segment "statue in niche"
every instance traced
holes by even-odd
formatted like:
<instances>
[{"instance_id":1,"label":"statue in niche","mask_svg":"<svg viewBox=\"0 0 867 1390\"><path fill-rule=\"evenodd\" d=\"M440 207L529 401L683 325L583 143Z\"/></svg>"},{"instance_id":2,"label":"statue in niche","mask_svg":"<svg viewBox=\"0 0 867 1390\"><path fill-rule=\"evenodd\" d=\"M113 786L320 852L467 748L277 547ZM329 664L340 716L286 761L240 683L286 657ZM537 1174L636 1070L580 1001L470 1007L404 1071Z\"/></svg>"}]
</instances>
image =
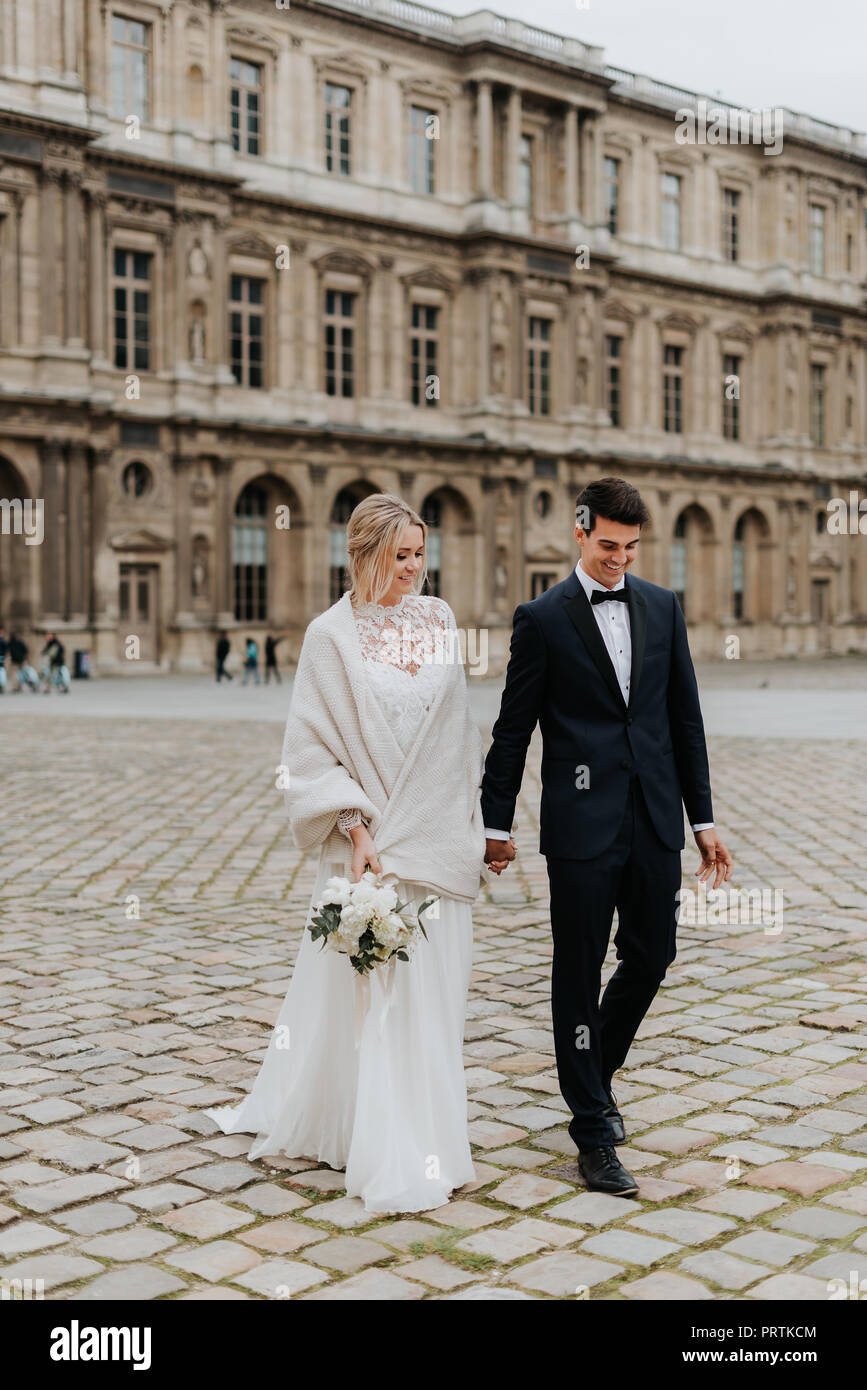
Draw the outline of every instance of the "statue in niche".
<instances>
[{"instance_id":1,"label":"statue in niche","mask_svg":"<svg viewBox=\"0 0 867 1390\"><path fill-rule=\"evenodd\" d=\"M189 332L189 346L190 360L194 362L201 362L205 360L206 354L206 342L205 309L201 301L197 301L191 306Z\"/></svg>"},{"instance_id":2,"label":"statue in niche","mask_svg":"<svg viewBox=\"0 0 867 1390\"><path fill-rule=\"evenodd\" d=\"M194 539L191 571L192 595L194 599L206 599L208 595L208 543L204 537L199 536Z\"/></svg>"},{"instance_id":3,"label":"statue in niche","mask_svg":"<svg viewBox=\"0 0 867 1390\"><path fill-rule=\"evenodd\" d=\"M508 571L501 555L498 559L494 569L494 596L495 600L498 604L504 601L507 595L508 581Z\"/></svg>"},{"instance_id":4,"label":"statue in niche","mask_svg":"<svg viewBox=\"0 0 867 1390\"><path fill-rule=\"evenodd\" d=\"M209 265L207 257L200 243L197 239L189 251L188 260L188 270L191 277L198 278L207 278L209 274Z\"/></svg>"},{"instance_id":5,"label":"statue in niche","mask_svg":"<svg viewBox=\"0 0 867 1390\"><path fill-rule=\"evenodd\" d=\"M787 346L786 366L785 413L784 428L788 430L794 430L796 422L795 404L797 389L797 358L793 344L789 342Z\"/></svg>"},{"instance_id":6,"label":"statue in niche","mask_svg":"<svg viewBox=\"0 0 867 1390\"><path fill-rule=\"evenodd\" d=\"M505 389L505 350L502 343L494 343L491 350L491 388L494 394L503 394Z\"/></svg>"},{"instance_id":7,"label":"statue in niche","mask_svg":"<svg viewBox=\"0 0 867 1390\"><path fill-rule=\"evenodd\" d=\"M589 386L591 363L593 348L591 320L586 305L586 301L582 301L576 329L576 377L575 381L576 403L580 405L587 404L589 399Z\"/></svg>"},{"instance_id":8,"label":"statue in niche","mask_svg":"<svg viewBox=\"0 0 867 1390\"><path fill-rule=\"evenodd\" d=\"M505 393L506 377L506 346L508 338L506 298L498 286L494 291L491 302L490 323L490 383L492 392L497 395Z\"/></svg>"}]
</instances>

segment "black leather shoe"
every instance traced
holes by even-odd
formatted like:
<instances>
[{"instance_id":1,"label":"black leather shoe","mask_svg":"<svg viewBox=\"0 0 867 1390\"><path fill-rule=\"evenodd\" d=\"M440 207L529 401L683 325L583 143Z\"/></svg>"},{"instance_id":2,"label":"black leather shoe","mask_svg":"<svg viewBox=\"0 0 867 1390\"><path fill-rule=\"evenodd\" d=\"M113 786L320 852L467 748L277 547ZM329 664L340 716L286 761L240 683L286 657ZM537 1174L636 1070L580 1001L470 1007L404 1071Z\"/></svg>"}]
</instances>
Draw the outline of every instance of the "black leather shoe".
<instances>
[{"instance_id":1,"label":"black leather shoe","mask_svg":"<svg viewBox=\"0 0 867 1390\"><path fill-rule=\"evenodd\" d=\"M603 1192L618 1196L635 1196L638 1191L637 1183L620 1162L612 1145L606 1145L590 1150L579 1151L578 1162L579 1170L589 1189Z\"/></svg>"},{"instance_id":2,"label":"black leather shoe","mask_svg":"<svg viewBox=\"0 0 867 1390\"><path fill-rule=\"evenodd\" d=\"M616 1099L611 1091L609 1091L610 1101L603 1113L611 1128L614 1144L624 1144L626 1140L625 1124L616 1104Z\"/></svg>"}]
</instances>

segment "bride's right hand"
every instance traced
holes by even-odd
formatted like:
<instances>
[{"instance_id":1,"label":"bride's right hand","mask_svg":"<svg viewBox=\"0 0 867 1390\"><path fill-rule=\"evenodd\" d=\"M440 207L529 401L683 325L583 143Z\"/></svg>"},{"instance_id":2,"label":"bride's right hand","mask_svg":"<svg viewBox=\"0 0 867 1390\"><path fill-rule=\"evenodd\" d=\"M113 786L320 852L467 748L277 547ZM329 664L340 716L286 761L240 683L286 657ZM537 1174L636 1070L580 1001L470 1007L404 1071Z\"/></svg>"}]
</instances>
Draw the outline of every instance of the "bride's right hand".
<instances>
[{"instance_id":1,"label":"bride's right hand","mask_svg":"<svg viewBox=\"0 0 867 1390\"><path fill-rule=\"evenodd\" d=\"M351 864L352 881L356 882L361 879L367 865L376 874L381 874L382 870L374 840L367 828L363 824L352 828L350 833L353 843L353 852Z\"/></svg>"}]
</instances>

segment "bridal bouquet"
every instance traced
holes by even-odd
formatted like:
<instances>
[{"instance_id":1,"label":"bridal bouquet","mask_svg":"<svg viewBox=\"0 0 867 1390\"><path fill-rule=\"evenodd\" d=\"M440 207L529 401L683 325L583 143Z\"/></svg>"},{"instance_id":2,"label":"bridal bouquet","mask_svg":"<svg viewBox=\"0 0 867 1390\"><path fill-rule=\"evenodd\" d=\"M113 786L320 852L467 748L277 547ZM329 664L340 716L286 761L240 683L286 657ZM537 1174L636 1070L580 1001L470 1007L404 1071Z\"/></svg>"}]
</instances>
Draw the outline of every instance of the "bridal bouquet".
<instances>
[{"instance_id":1,"label":"bridal bouquet","mask_svg":"<svg viewBox=\"0 0 867 1390\"><path fill-rule=\"evenodd\" d=\"M404 912L408 905L399 902L395 890L389 886L383 886L379 877L367 870L357 883L335 875L325 885L322 899L314 905L309 929L314 940L323 939L323 946L348 955L352 966L362 976L394 959L409 961L409 949L418 931L427 939L421 915L437 898L427 898L413 915Z\"/></svg>"}]
</instances>

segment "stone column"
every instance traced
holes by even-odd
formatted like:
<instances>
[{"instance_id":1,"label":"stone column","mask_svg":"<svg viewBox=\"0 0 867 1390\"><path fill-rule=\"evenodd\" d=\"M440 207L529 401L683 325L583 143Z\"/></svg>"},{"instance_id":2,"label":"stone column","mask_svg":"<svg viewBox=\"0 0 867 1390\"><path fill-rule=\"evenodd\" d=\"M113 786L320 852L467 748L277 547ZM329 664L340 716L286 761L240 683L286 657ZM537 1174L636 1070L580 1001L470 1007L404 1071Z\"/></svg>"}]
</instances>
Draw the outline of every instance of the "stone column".
<instances>
[{"instance_id":1,"label":"stone column","mask_svg":"<svg viewBox=\"0 0 867 1390\"><path fill-rule=\"evenodd\" d=\"M64 316L65 340L71 347L83 347L82 318L82 209L81 198L82 170L73 170L68 174L64 189L64 303Z\"/></svg>"},{"instance_id":2,"label":"stone column","mask_svg":"<svg viewBox=\"0 0 867 1390\"><path fill-rule=\"evenodd\" d=\"M326 482L327 470L323 464L307 464L311 482L310 525L306 528L307 534L305 555L309 582L304 586L310 597L310 614L298 615L309 619L325 610L329 605L329 519Z\"/></svg>"},{"instance_id":3,"label":"stone column","mask_svg":"<svg viewBox=\"0 0 867 1390\"><path fill-rule=\"evenodd\" d=\"M522 102L520 88L512 87L509 93L507 117L507 127L504 190L507 202L514 206L519 203L520 143L522 120Z\"/></svg>"},{"instance_id":4,"label":"stone column","mask_svg":"<svg viewBox=\"0 0 867 1390\"><path fill-rule=\"evenodd\" d=\"M574 220L578 214L578 175L579 171L578 148L578 116L576 107L570 104L566 108L564 120L564 148L565 168L564 191L564 214L567 219Z\"/></svg>"},{"instance_id":5,"label":"stone column","mask_svg":"<svg viewBox=\"0 0 867 1390\"><path fill-rule=\"evenodd\" d=\"M61 224L61 185L64 173L58 168L43 168L40 195L41 203L40 250L41 340L57 345L60 341L58 267L59 262L58 231Z\"/></svg>"},{"instance_id":6,"label":"stone column","mask_svg":"<svg viewBox=\"0 0 867 1390\"><path fill-rule=\"evenodd\" d=\"M65 617L66 602L65 585L66 561L66 497L65 493L66 473L62 447L58 441L44 439L40 445L41 467L42 472L41 493L44 503L44 515L45 533L42 548L42 593L43 615L46 622L55 622Z\"/></svg>"},{"instance_id":7,"label":"stone column","mask_svg":"<svg viewBox=\"0 0 867 1390\"><path fill-rule=\"evenodd\" d=\"M177 545L175 560L175 623L190 618L192 612L191 521L189 458L181 454L175 454L171 461L175 500L175 530Z\"/></svg>"},{"instance_id":8,"label":"stone column","mask_svg":"<svg viewBox=\"0 0 867 1390\"><path fill-rule=\"evenodd\" d=\"M88 257L87 282L90 350L94 361L104 361L106 357L106 307L107 257L105 211L107 200L105 192L100 189L88 189L89 253Z\"/></svg>"},{"instance_id":9,"label":"stone column","mask_svg":"<svg viewBox=\"0 0 867 1390\"><path fill-rule=\"evenodd\" d=\"M479 81L477 91L477 194L479 198L491 198L493 189L493 122L492 89L490 81Z\"/></svg>"},{"instance_id":10,"label":"stone column","mask_svg":"<svg viewBox=\"0 0 867 1390\"><path fill-rule=\"evenodd\" d=\"M63 0L63 71L68 76L76 76L78 67L77 50L76 14L78 7L77 0Z\"/></svg>"},{"instance_id":11,"label":"stone column","mask_svg":"<svg viewBox=\"0 0 867 1390\"><path fill-rule=\"evenodd\" d=\"M215 501L214 593L215 599L215 621L218 628L234 624L234 608L232 590L232 567L231 460L215 457L211 460L216 482Z\"/></svg>"},{"instance_id":12,"label":"stone column","mask_svg":"<svg viewBox=\"0 0 867 1390\"><path fill-rule=\"evenodd\" d=\"M586 226L591 227L596 225L599 219L598 185L599 181L598 160L598 136L595 115L586 115L581 123L581 206L582 220Z\"/></svg>"},{"instance_id":13,"label":"stone column","mask_svg":"<svg viewBox=\"0 0 867 1390\"><path fill-rule=\"evenodd\" d=\"M219 377L226 384L235 382L228 364L228 262L226 239L232 216L227 210L219 213L214 220L213 255L213 313L210 356Z\"/></svg>"},{"instance_id":14,"label":"stone column","mask_svg":"<svg viewBox=\"0 0 867 1390\"><path fill-rule=\"evenodd\" d=\"M84 443L71 443L68 450L67 469L67 570L66 575L67 605L70 618L85 623L87 611L87 567L89 532L87 472L88 448Z\"/></svg>"}]
</instances>

